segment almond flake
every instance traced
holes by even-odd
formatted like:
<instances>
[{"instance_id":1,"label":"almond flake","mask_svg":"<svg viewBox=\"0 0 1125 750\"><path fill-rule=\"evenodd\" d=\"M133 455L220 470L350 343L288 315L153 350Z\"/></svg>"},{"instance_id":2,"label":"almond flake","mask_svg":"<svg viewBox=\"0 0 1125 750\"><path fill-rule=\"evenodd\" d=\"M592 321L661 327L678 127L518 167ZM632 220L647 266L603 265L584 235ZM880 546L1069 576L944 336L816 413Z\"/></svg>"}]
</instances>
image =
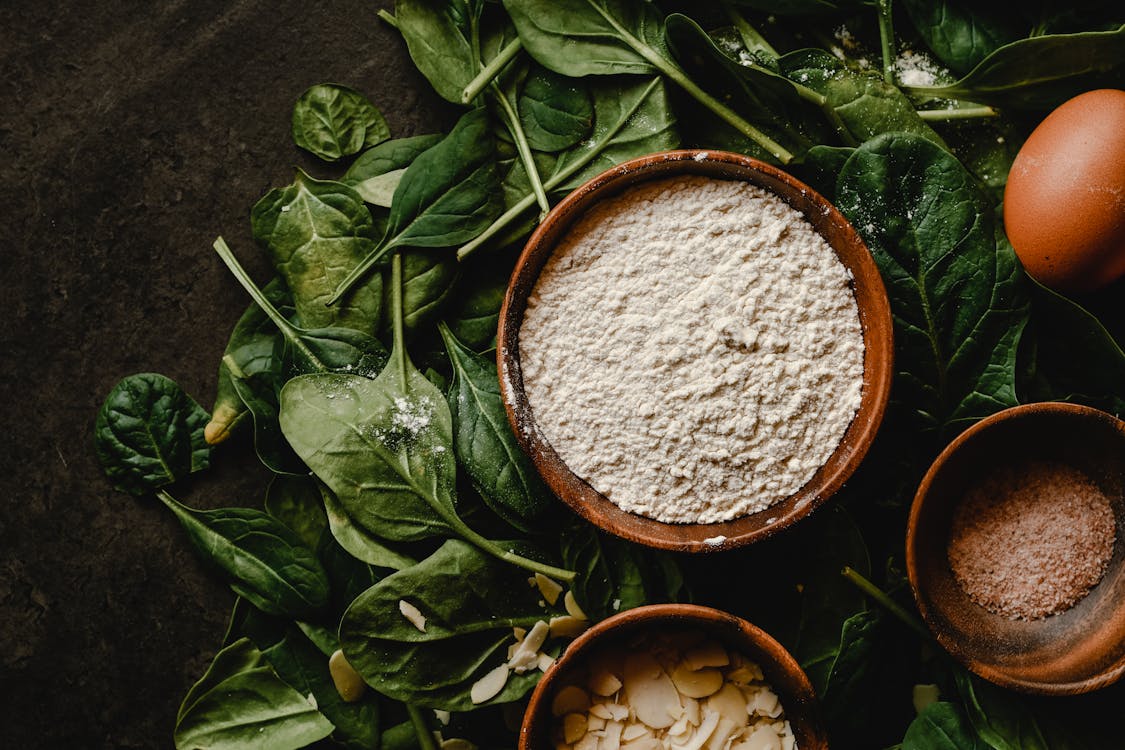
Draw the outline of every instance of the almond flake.
<instances>
[{"instance_id":1,"label":"almond flake","mask_svg":"<svg viewBox=\"0 0 1125 750\"><path fill-rule=\"evenodd\" d=\"M564 717L563 724L563 736L565 743L572 744L579 740L587 733L588 727L587 717L580 713L569 713Z\"/></svg>"},{"instance_id":2,"label":"almond flake","mask_svg":"<svg viewBox=\"0 0 1125 750\"><path fill-rule=\"evenodd\" d=\"M608 721L613 718L606 704L602 703L595 703L590 707L589 712L591 715Z\"/></svg>"},{"instance_id":3,"label":"almond flake","mask_svg":"<svg viewBox=\"0 0 1125 750\"><path fill-rule=\"evenodd\" d=\"M553 580L541 573L535 573L534 578L536 584L542 596L550 605L554 606L563 590L562 586Z\"/></svg>"},{"instance_id":4,"label":"almond flake","mask_svg":"<svg viewBox=\"0 0 1125 750\"><path fill-rule=\"evenodd\" d=\"M341 650L336 650L330 657L328 666L333 683L342 700L349 703L359 701L366 691L367 685L359 674L346 659Z\"/></svg>"},{"instance_id":5,"label":"almond flake","mask_svg":"<svg viewBox=\"0 0 1125 750\"><path fill-rule=\"evenodd\" d=\"M611 672L605 669L596 669L591 676L588 682L588 686L594 694L607 697L615 694L621 689L622 683L620 679Z\"/></svg>"},{"instance_id":6,"label":"almond flake","mask_svg":"<svg viewBox=\"0 0 1125 750\"><path fill-rule=\"evenodd\" d=\"M649 733L647 728L643 724L633 723L624 728L622 734L622 740L627 742L636 739Z\"/></svg>"},{"instance_id":7,"label":"almond flake","mask_svg":"<svg viewBox=\"0 0 1125 750\"><path fill-rule=\"evenodd\" d=\"M568 590L564 596L564 606L566 610L571 616L581 620L590 620L586 614L577 603L572 590Z\"/></svg>"},{"instance_id":8,"label":"almond flake","mask_svg":"<svg viewBox=\"0 0 1125 750\"><path fill-rule=\"evenodd\" d=\"M717 669L708 667L694 671L687 663L681 663L671 672L670 676L677 689L682 695L692 698L704 698L713 694L720 690L724 684L723 674Z\"/></svg>"},{"instance_id":9,"label":"almond flake","mask_svg":"<svg viewBox=\"0 0 1125 750\"><path fill-rule=\"evenodd\" d=\"M549 624L551 637L556 638L573 638L585 631L590 626L588 621L570 616L561 616L557 617L552 617Z\"/></svg>"},{"instance_id":10,"label":"almond flake","mask_svg":"<svg viewBox=\"0 0 1125 750\"><path fill-rule=\"evenodd\" d=\"M711 640L701 645L686 651L684 661L694 670L699 670L708 667L720 667L730 665L730 654L718 643Z\"/></svg>"},{"instance_id":11,"label":"almond flake","mask_svg":"<svg viewBox=\"0 0 1125 750\"><path fill-rule=\"evenodd\" d=\"M398 604L400 613L413 625L421 632L425 632L426 618L416 606L404 600L399 600Z\"/></svg>"},{"instance_id":12,"label":"almond flake","mask_svg":"<svg viewBox=\"0 0 1125 750\"><path fill-rule=\"evenodd\" d=\"M502 691L508 680L510 670L506 663L498 666L486 674L472 685L470 691L471 702L475 705L483 703L493 698Z\"/></svg>"},{"instance_id":13,"label":"almond flake","mask_svg":"<svg viewBox=\"0 0 1125 750\"><path fill-rule=\"evenodd\" d=\"M557 692L552 701L552 714L557 717L574 712L583 712L588 710L590 706L590 697L581 687L571 685L564 687Z\"/></svg>"},{"instance_id":14,"label":"almond flake","mask_svg":"<svg viewBox=\"0 0 1125 750\"><path fill-rule=\"evenodd\" d=\"M619 750L623 728L623 723L619 721L613 721L608 723L606 727L603 741L599 743L600 750Z\"/></svg>"},{"instance_id":15,"label":"almond flake","mask_svg":"<svg viewBox=\"0 0 1125 750\"><path fill-rule=\"evenodd\" d=\"M655 729L670 727L682 712L679 695L671 679L651 655L641 652L629 654L626 658L624 665L624 689L628 702L642 722Z\"/></svg>"},{"instance_id":16,"label":"almond flake","mask_svg":"<svg viewBox=\"0 0 1125 750\"><path fill-rule=\"evenodd\" d=\"M716 693L707 699L705 705L708 709L716 712L722 716L741 725L746 723L750 712L747 697L737 686L727 683Z\"/></svg>"},{"instance_id":17,"label":"almond flake","mask_svg":"<svg viewBox=\"0 0 1125 750\"><path fill-rule=\"evenodd\" d=\"M546 672L555 663L555 658L545 653L540 652L537 658L537 662L536 666L540 672Z\"/></svg>"}]
</instances>

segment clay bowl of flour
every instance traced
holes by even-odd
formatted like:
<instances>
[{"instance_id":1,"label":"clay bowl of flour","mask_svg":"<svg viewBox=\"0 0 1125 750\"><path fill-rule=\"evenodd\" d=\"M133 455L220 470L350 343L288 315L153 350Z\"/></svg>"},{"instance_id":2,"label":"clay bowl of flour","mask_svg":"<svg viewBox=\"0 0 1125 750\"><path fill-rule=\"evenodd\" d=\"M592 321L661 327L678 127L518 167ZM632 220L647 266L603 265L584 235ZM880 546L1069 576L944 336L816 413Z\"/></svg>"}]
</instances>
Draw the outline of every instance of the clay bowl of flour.
<instances>
[{"instance_id":1,"label":"clay bowl of flour","mask_svg":"<svg viewBox=\"0 0 1125 750\"><path fill-rule=\"evenodd\" d=\"M921 482L911 510L906 545L907 571L921 614L940 644L971 671L1001 686L1032 693L1064 695L1092 691L1118 680L1125 671L1125 422L1099 410L1067 403L1034 403L999 412L964 431L937 458Z\"/></svg>"},{"instance_id":2,"label":"clay bowl of flour","mask_svg":"<svg viewBox=\"0 0 1125 750\"><path fill-rule=\"evenodd\" d=\"M542 677L531 696L520 731L519 750L582 747L584 734L610 735L642 747L659 747L669 736L679 746L693 746L693 734L699 732L714 745L826 750L828 743L816 696L808 677L788 651L765 632L745 620L713 608L681 603L638 607L599 622L573 641Z\"/></svg>"},{"instance_id":3,"label":"clay bowl of flour","mask_svg":"<svg viewBox=\"0 0 1125 750\"><path fill-rule=\"evenodd\" d=\"M645 545L677 551L706 552L742 546L771 535L808 515L841 487L863 459L882 419L892 377L892 324L886 292L869 251L844 217L819 194L779 169L738 154L684 150L649 155L618 165L579 187L552 210L527 243L510 280L500 318L497 355L501 390L515 435L550 488L581 516L604 530Z\"/></svg>"}]
</instances>

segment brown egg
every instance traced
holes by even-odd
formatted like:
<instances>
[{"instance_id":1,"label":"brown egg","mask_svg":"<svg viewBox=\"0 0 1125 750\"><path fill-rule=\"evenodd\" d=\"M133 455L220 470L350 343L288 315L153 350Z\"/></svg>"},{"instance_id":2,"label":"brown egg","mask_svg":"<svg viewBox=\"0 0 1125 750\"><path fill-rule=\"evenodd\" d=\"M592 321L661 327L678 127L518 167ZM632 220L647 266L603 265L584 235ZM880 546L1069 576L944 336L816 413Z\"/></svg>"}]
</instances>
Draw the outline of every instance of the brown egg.
<instances>
[{"instance_id":1,"label":"brown egg","mask_svg":"<svg viewBox=\"0 0 1125 750\"><path fill-rule=\"evenodd\" d=\"M1061 291L1089 291L1106 285L1125 274L1125 90L1101 89L1076 96L1055 109L1031 134L1014 160L1005 190L1003 214L1006 232L1026 270L1041 283Z\"/></svg>"}]
</instances>

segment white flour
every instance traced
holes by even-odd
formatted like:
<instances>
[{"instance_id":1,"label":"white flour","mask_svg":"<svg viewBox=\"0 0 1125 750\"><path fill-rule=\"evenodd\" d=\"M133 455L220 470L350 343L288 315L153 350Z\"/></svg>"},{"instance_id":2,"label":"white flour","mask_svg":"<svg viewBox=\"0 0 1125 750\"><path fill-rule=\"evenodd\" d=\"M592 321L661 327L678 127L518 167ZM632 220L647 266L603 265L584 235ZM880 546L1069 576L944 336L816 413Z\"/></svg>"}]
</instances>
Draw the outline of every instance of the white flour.
<instances>
[{"instance_id":1,"label":"white flour","mask_svg":"<svg viewBox=\"0 0 1125 750\"><path fill-rule=\"evenodd\" d=\"M520 362L533 418L543 436L575 473L624 510L668 522L685 523L722 521L763 510L800 489L835 450L861 402L863 345L857 307L850 286L851 275L802 215L776 197L745 183L696 176L647 182L601 204L579 219L553 253L530 296L520 334Z\"/></svg>"}]
</instances>

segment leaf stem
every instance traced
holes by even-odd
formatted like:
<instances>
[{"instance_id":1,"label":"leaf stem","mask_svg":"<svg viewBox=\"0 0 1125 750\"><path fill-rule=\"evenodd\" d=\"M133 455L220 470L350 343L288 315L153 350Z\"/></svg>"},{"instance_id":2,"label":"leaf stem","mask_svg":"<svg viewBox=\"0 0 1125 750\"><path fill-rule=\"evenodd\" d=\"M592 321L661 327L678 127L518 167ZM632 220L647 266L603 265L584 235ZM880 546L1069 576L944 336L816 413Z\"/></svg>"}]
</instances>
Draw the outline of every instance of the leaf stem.
<instances>
[{"instance_id":1,"label":"leaf stem","mask_svg":"<svg viewBox=\"0 0 1125 750\"><path fill-rule=\"evenodd\" d=\"M484 537L472 529L459 517L453 516L445 519L456 532L466 540L483 551L499 559L531 572L538 572L560 581L569 583L576 578L576 572L539 562L519 555L495 542Z\"/></svg>"},{"instance_id":2,"label":"leaf stem","mask_svg":"<svg viewBox=\"0 0 1125 750\"><path fill-rule=\"evenodd\" d=\"M391 268L392 349L391 357L400 374L400 382L407 383L406 366L406 358L403 317L402 280L402 261L401 252L395 252L392 257Z\"/></svg>"},{"instance_id":3,"label":"leaf stem","mask_svg":"<svg viewBox=\"0 0 1125 750\"><path fill-rule=\"evenodd\" d=\"M213 248L232 274L260 308L278 328L288 341L322 372L329 370L303 341L297 328L290 323L276 308L249 276L236 258L224 239L220 236L213 242Z\"/></svg>"},{"instance_id":4,"label":"leaf stem","mask_svg":"<svg viewBox=\"0 0 1125 750\"><path fill-rule=\"evenodd\" d=\"M499 74L503 68L517 56L522 49L521 40L517 37L501 49L495 58L482 68L478 74L472 79L462 92L461 101L465 104L471 103Z\"/></svg>"},{"instance_id":5,"label":"leaf stem","mask_svg":"<svg viewBox=\"0 0 1125 750\"><path fill-rule=\"evenodd\" d=\"M916 110L921 119L928 121L944 121L964 119L988 118L998 116L999 112L991 106L981 105L982 106L926 110Z\"/></svg>"},{"instance_id":6,"label":"leaf stem","mask_svg":"<svg viewBox=\"0 0 1125 750\"><path fill-rule=\"evenodd\" d=\"M526 135L515 109L499 86L493 84L490 89L502 112L509 131L515 143L520 159L523 164L542 215L550 211L551 207L542 182L541 177L535 164L531 148L527 140Z\"/></svg>"},{"instance_id":7,"label":"leaf stem","mask_svg":"<svg viewBox=\"0 0 1125 750\"><path fill-rule=\"evenodd\" d=\"M894 63L896 58L892 17L892 0L878 0L877 7L883 65L883 76L885 81L891 84L895 83Z\"/></svg>"},{"instance_id":8,"label":"leaf stem","mask_svg":"<svg viewBox=\"0 0 1125 750\"><path fill-rule=\"evenodd\" d=\"M933 639L932 633L915 617L908 612L884 592L859 573L850 567L846 567L840 572L843 576L864 593L886 609L897 618L928 641Z\"/></svg>"},{"instance_id":9,"label":"leaf stem","mask_svg":"<svg viewBox=\"0 0 1125 750\"><path fill-rule=\"evenodd\" d=\"M411 703L404 703L411 722L414 728L420 750L438 750L437 744L431 731L427 725L424 717L418 707Z\"/></svg>"},{"instance_id":10,"label":"leaf stem","mask_svg":"<svg viewBox=\"0 0 1125 750\"><path fill-rule=\"evenodd\" d=\"M394 15L385 9L379 9L377 12L377 16L382 20L397 30L399 26L397 19Z\"/></svg>"},{"instance_id":11,"label":"leaf stem","mask_svg":"<svg viewBox=\"0 0 1125 750\"><path fill-rule=\"evenodd\" d=\"M762 51L774 58L779 56L777 52L769 43L745 18L729 0L722 0L722 6L728 18L736 30L744 46L749 52Z\"/></svg>"}]
</instances>

